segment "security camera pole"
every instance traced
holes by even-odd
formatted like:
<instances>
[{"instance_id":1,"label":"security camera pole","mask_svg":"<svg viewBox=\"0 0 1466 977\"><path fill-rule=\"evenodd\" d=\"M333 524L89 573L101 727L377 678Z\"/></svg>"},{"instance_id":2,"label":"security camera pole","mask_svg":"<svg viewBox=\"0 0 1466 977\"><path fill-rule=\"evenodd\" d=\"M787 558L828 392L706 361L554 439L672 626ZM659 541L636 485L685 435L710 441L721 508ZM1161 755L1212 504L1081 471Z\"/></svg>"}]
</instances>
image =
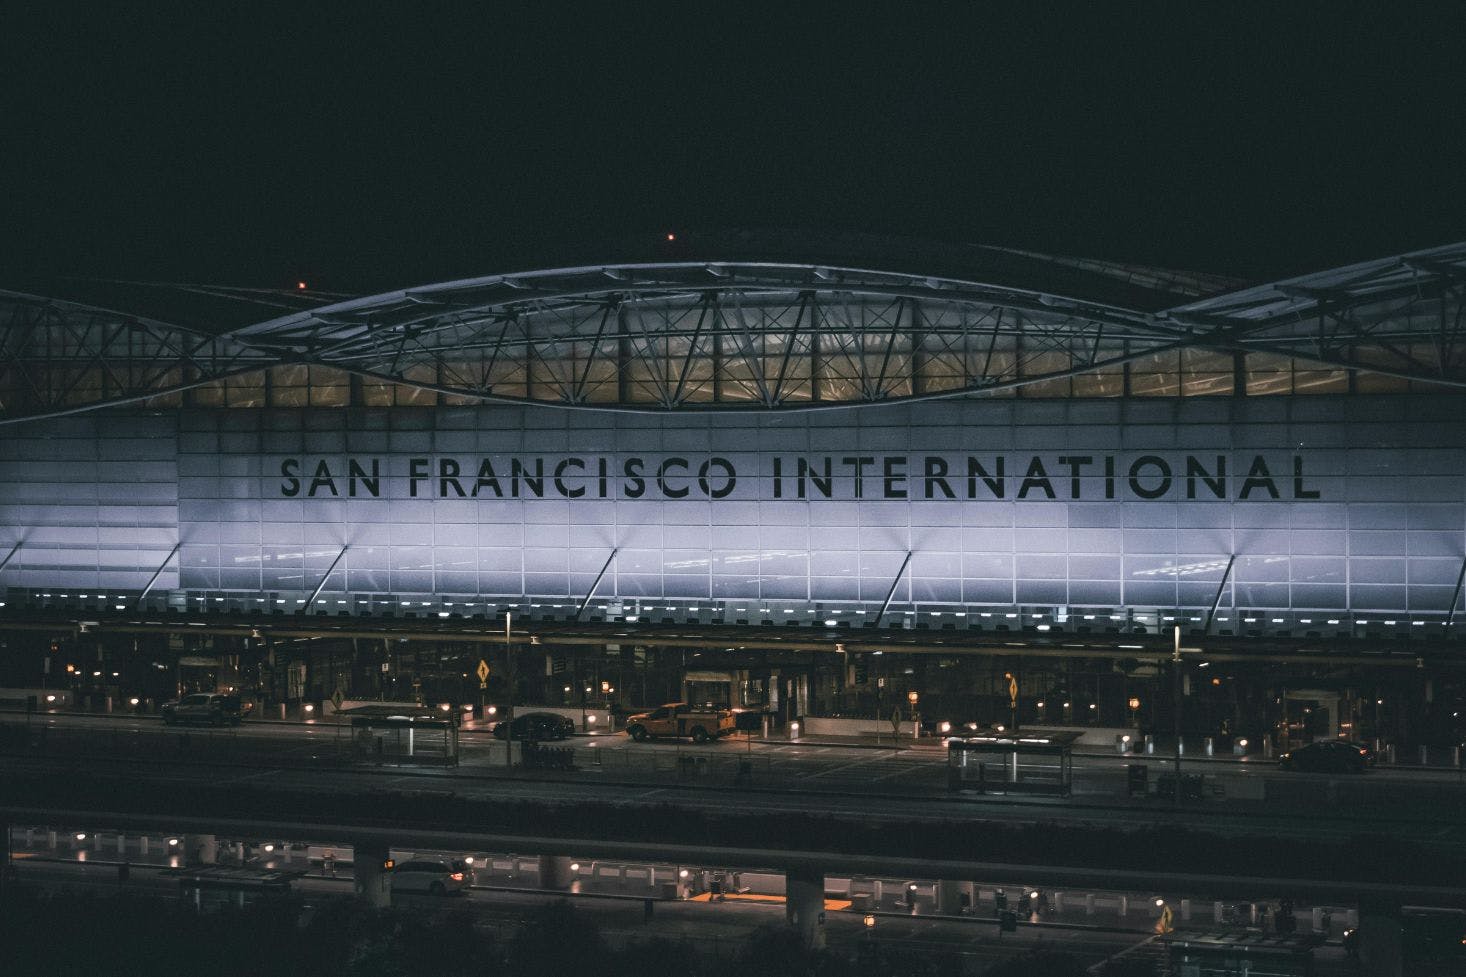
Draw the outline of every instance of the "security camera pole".
<instances>
[{"instance_id":1,"label":"security camera pole","mask_svg":"<svg viewBox=\"0 0 1466 977\"><path fill-rule=\"evenodd\" d=\"M1172 661L1173 708L1174 718L1174 759L1175 763L1174 786L1174 805L1180 807L1182 800L1182 721L1181 717L1182 701L1181 648L1181 629L1179 625L1174 628L1174 637Z\"/></svg>"},{"instance_id":2,"label":"security camera pole","mask_svg":"<svg viewBox=\"0 0 1466 977\"><path fill-rule=\"evenodd\" d=\"M507 673L508 693L505 709L506 715L507 731L505 739L506 745L506 767L512 770L513 720L514 716L513 703L515 687L514 662L511 644L512 638L512 611L506 610L505 633L506 668Z\"/></svg>"}]
</instances>

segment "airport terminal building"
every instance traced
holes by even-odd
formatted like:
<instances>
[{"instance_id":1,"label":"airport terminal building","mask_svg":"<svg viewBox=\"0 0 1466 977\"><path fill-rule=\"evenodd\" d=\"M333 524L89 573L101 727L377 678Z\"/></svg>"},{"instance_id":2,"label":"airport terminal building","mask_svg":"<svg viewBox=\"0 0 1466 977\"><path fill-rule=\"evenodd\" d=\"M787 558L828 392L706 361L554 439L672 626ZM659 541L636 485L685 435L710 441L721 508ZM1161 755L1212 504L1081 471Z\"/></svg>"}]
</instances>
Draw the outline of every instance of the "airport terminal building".
<instances>
[{"instance_id":1,"label":"airport terminal building","mask_svg":"<svg viewBox=\"0 0 1466 977\"><path fill-rule=\"evenodd\" d=\"M994 248L955 248L868 239L663 241L641 260L517 272L354 297L317 292L83 281L0 293L0 685L154 700L184 687L232 684L269 703L407 696L478 705L477 661L489 662L488 700L623 709L687 696L768 712L776 723L803 717L884 717L898 707L938 721L1170 729L1168 665L1178 634L1186 650L1183 720L1188 729L1287 742L1334 734L1407 743L1458 743L1466 534L1466 243L1264 284Z\"/></svg>"}]
</instances>

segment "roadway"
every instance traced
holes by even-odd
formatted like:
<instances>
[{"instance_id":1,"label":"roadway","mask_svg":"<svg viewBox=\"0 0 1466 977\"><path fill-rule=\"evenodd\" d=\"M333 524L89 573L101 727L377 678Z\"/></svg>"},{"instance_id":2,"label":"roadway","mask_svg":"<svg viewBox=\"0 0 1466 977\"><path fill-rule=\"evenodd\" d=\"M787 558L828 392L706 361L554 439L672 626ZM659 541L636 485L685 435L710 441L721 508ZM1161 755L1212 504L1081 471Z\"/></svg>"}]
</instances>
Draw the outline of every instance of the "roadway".
<instances>
[{"instance_id":1,"label":"roadway","mask_svg":"<svg viewBox=\"0 0 1466 977\"><path fill-rule=\"evenodd\" d=\"M736 791L740 810L777 813L1035 820L1118 826L1185 824L1227 833L1308 838L1346 838L1380 827L1380 812L1389 811L1389 831L1396 837L1423 840L1444 850L1466 850L1466 789L1457 770L1380 766L1364 774L1334 776L1280 771L1275 763L1247 758L1185 758L1183 772L1204 772L1211 786L1203 801L1175 809L1168 797L1128 797L1125 766L1144 763L1152 780L1173 770L1169 758L1076 754L1071 797L953 793L947 789L945 752L935 744L874 749L862 744L733 738L702 746L678 742L633 743L623 734L571 738L562 745L575 749L575 771L526 771L506 765L506 746L480 729L460 733L460 762L456 767L350 764L350 728L327 721L300 723L251 721L223 730L164 727L156 717L126 715L50 714L31 717L32 740L40 747L29 756L69 757L145 764L151 777L183 783L198 775L187 768L198 762L213 766L215 783L306 789L328 783L345 788L367 783L372 790L451 790L461 795L565 803L588 798L619 803L675 803L683 808L713 811L726 809L728 791ZM0 721L17 725L24 716L0 714Z\"/></svg>"}]
</instances>

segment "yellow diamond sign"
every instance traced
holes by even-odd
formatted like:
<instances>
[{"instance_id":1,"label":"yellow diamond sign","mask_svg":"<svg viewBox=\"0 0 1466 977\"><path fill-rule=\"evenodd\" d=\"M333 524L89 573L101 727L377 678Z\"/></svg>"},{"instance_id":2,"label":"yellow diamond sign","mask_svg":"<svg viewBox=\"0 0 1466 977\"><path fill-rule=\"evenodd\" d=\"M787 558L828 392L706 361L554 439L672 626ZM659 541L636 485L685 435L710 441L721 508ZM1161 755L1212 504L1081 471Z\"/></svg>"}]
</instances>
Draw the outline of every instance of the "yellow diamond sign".
<instances>
[{"instance_id":1,"label":"yellow diamond sign","mask_svg":"<svg viewBox=\"0 0 1466 977\"><path fill-rule=\"evenodd\" d=\"M490 668L487 662L481 659L477 667L477 674L481 682L486 682L490 672Z\"/></svg>"}]
</instances>

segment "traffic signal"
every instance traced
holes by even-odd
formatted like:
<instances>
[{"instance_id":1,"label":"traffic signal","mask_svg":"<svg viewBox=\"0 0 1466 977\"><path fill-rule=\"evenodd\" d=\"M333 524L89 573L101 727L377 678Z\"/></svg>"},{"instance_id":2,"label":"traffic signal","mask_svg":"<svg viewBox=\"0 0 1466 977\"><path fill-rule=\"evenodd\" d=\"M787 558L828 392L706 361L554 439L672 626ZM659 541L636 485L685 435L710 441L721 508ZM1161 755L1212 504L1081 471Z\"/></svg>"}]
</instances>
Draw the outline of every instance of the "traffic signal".
<instances>
[{"instance_id":1,"label":"traffic signal","mask_svg":"<svg viewBox=\"0 0 1466 977\"><path fill-rule=\"evenodd\" d=\"M384 859L381 864L382 871L392 871L395 867L395 860L389 857Z\"/></svg>"}]
</instances>

